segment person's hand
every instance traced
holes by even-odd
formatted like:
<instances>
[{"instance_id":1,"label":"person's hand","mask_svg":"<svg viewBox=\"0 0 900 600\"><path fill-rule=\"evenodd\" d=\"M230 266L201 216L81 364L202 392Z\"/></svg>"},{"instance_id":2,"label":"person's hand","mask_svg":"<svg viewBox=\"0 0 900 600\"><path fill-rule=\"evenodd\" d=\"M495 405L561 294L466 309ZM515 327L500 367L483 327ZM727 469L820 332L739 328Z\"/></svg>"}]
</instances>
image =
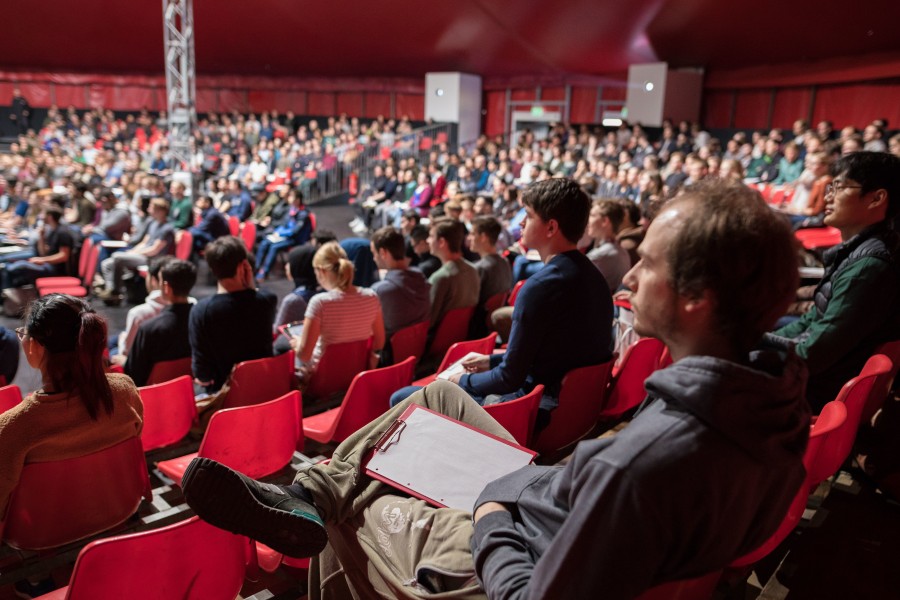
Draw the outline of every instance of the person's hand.
<instances>
[{"instance_id":1,"label":"person's hand","mask_svg":"<svg viewBox=\"0 0 900 600\"><path fill-rule=\"evenodd\" d=\"M291 349L295 352L298 352L300 348L301 338L298 336L294 336L290 338L290 345Z\"/></svg>"},{"instance_id":2,"label":"person's hand","mask_svg":"<svg viewBox=\"0 0 900 600\"><path fill-rule=\"evenodd\" d=\"M471 353L463 359L462 365L467 373L477 373L486 371L490 369L490 356L476 353Z\"/></svg>"},{"instance_id":3,"label":"person's hand","mask_svg":"<svg viewBox=\"0 0 900 600\"><path fill-rule=\"evenodd\" d=\"M487 514L500 511L509 512L507 508L503 504L496 502L487 502L478 507L473 516L474 523L476 523Z\"/></svg>"},{"instance_id":4,"label":"person's hand","mask_svg":"<svg viewBox=\"0 0 900 600\"><path fill-rule=\"evenodd\" d=\"M44 262L44 258L42 257L32 257L28 259L28 262L34 264L43 264Z\"/></svg>"},{"instance_id":5,"label":"person's hand","mask_svg":"<svg viewBox=\"0 0 900 600\"><path fill-rule=\"evenodd\" d=\"M461 377L465 374L463 373L457 373L448 377L448 381L457 385L460 385Z\"/></svg>"}]
</instances>

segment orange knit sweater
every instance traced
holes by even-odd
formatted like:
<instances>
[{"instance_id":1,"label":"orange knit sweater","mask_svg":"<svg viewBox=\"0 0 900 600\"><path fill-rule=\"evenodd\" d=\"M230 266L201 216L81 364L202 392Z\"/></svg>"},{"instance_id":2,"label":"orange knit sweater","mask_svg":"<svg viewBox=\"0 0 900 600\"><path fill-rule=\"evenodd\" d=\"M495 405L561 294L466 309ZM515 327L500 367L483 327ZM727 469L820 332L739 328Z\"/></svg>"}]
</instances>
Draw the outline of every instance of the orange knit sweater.
<instances>
[{"instance_id":1,"label":"orange knit sweater","mask_svg":"<svg viewBox=\"0 0 900 600\"><path fill-rule=\"evenodd\" d=\"M143 406L137 389L130 378L121 374L108 374L108 379L112 393L114 410L110 416L102 411L97 421L92 420L78 397L67 398L64 393L48 395L31 394L15 407L0 415L0 515L2 515L10 495L17 484L24 464L60 460L82 456L107 448L141 434Z\"/></svg>"}]
</instances>

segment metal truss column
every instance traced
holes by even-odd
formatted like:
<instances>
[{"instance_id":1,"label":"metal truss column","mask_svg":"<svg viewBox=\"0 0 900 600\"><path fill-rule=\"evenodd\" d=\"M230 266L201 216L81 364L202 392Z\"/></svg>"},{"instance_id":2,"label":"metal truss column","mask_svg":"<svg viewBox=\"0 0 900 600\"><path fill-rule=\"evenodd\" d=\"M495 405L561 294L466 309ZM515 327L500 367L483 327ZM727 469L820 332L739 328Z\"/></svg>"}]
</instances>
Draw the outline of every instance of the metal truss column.
<instances>
[{"instance_id":1,"label":"metal truss column","mask_svg":"<svg viewBox=\"0 0 900 600\"><path fill-rule=\"evenodd\" d=\"M196 123L196 102L193 6L193 0L163 0L165 66L170 155L173 172L179 173L179 179L183 181L190 178L191 166L191 139ZM187 182L189 191L193 187Z\"/></svg>"}]
</instances>

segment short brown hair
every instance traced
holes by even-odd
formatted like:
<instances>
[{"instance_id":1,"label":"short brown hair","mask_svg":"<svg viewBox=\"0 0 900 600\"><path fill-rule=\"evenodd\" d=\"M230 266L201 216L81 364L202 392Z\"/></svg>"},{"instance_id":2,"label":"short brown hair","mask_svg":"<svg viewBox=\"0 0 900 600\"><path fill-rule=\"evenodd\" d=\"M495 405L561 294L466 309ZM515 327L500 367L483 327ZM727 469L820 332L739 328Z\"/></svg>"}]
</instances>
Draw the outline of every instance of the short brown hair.
<instances>
[{"instance_id":1,"label":"short brown hair","mask_svg":"<svg viewBox=\"0 0 900 600\"><path fill-rule=\"evenodd\" d=\"M481 215L474 218L471 223L473 233L486 234L488 239L492 244L496 244L502 229L502 228L499 222L495 217L486 215Z\"/></svg>"},{"instance_id":2,"label":"short brown hair","mask_svg":"<svg viewBox=\"0 0 900 600\"><path fill-rule=\"evenodd\" d=\"M685 205L693 207L690 215L677 223L678 232L667 249L667 261L670 267L673 287L681 295L698 296L707 290L712 291L720 335L732 342L734 349L742 355L751 350L774 324L794 298L798 284L798 246L787 221L770 209L758 192L740 184L719 180L710 180L693 185L666 206L665 210Z\"/></svg>"},{"instance_id":3,"label":"short brown hair","mask_svg":"<svg viewBox=\"0 0 900 600\"><path fill-rule=\"evenodd\" d=\"M563 236L572 243L577 243L583 235L587 225L591 201L589 197L574 180L566 178L553 178L530 185L523 193L522 201L524 205L530 207L542 221L556 220Z\"/></svg>"},{"instance_id":4,"label":"short brown hair","mask_svg":"<svg viewBox=\"0 0 900 600\"><path fill-rule=\"evenodd\" d=\"M618 233L625 218L625 209L622 203L615 199L604 198L594 200L592 207L597 207L600 211L601 215L609 218L613 228L613 233Z\"/></svg>"},{"instance_id":5,"label":"short brown hair","mask_svg":"<svg viewBox=\"0 0 900 600\"><path fill-rule=\"evenodd\" d=\"M379 229L372 234L371 241L376 250L385 249L391 256L395 260L402 260L405 256L405 241L403 235L393 227L388 226Z\"/></svg>"},{"instance_id":6,"label":"short brown hair","mask_svg":"<svg viewBox=\"0 0 900 600\"><path fill-rule=\"evenodd\" d=\"M444 239L447 242L449 251L453 253L458 253L462 251L462 246L466 236L466 228L459 220L447 217L437 218L431 225L431 228L434 232L435 237Z\"/></svg>"},{"instance_id":7,"label":"short brown hair","mask_svg":"<svg viewBox=\"0 0 900 600\"><path fill-rule=\"evenodd\" d=\"M244 241L234 236L223 236L208 244L205 249L204 255L211 271L218 280L234 277L240 264L249 257Z\"/></svg>"}]
</instances>

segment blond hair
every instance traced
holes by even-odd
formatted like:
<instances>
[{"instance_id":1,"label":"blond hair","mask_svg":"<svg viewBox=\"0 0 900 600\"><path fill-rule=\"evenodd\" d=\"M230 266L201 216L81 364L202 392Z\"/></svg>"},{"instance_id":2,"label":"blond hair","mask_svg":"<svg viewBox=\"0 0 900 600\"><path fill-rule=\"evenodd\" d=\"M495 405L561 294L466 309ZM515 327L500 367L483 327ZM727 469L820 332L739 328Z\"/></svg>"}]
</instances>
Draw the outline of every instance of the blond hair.
<instances>
[{"instance_id":1,"label":"blond hair","mask_svg":"<svg viewBox=\"0 0 900 600\"><path fill-rule=\"evenodd\" d=\"M332 241L325 244L318 249L314 255L312 263L314 268L321 269L334 275L335 288L345 291L351 286L354 276L354 267L352 262L348 258L346 253L337 242Z\"/></svg>"}]
</instances>

